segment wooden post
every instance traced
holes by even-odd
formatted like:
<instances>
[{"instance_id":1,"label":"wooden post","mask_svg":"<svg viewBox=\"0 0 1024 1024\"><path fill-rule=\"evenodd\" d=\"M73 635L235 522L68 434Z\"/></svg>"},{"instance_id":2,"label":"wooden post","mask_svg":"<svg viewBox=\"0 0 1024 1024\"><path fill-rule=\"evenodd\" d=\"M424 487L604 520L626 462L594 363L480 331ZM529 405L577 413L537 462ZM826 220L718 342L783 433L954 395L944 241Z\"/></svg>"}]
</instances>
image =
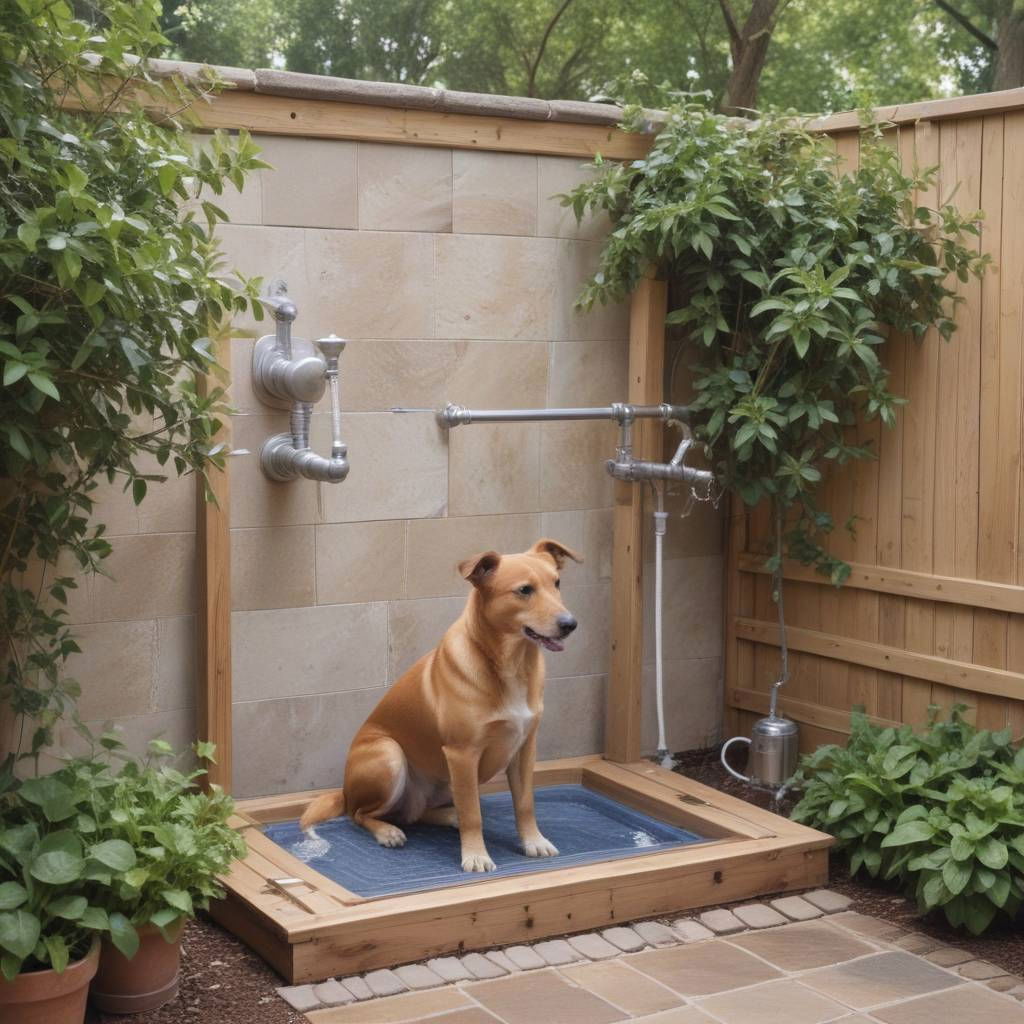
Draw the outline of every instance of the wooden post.
<instances>
[{"instance_id":1,"label":"wooden post","mask_svg":"<svg viewBox=\"0 0 1024 1024\"><path fill-rule=\"evenodd\" d=\"M605 731L605 758L624 763L637 761L641 755L643 644L643 537L648 525L644 512L644 486L617 480L613 524L612 645ZM665 318L667 309L667 284L647 276L637 287L631 299L628 402L632 404L656 404L662 401L663 387ZM634 425L634 452L639 459L659 459L663 426L658 420L637 420Z\"/></svg>"},{"instance_id":2,"label":"wooden post","mask_svg":"<svg viewBox=\"0 0 1024 1024\"><path fill-rule=\"evenodd\" d=\"M232 781L232 683L231 670L230 493L228 471L211 468L208 473L209 487L216 501L207 501L202 486L197 486L197 552L198 574L197 635L198 647L197 726L199 738L216 744L216 764L210 764L207 780L230 792ZM204 394L222 384L223 371L218 367L198 383ZM230 337L217 342L215 353L219 365L226 366L230 357ZM230 421L225 415L224 424L216 439L219 443L230 445Z\"/></svg>"}]
</instances>

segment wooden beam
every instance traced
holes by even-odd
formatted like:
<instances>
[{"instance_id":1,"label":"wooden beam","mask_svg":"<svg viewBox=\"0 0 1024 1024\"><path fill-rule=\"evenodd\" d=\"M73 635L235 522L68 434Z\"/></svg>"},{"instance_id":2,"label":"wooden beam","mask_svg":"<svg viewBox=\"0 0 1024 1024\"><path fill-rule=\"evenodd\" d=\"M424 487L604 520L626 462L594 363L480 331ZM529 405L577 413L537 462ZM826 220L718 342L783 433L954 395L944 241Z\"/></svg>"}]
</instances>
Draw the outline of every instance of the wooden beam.
<instances>
[{"instance_id":1,"label":"wooden beam","mask_svg":"<svg viewBox=\"0 0 1024 1024\"><path fill-rule=\"evenodd\" d=\"M815 703L785 696L785 688L780 692L779 708L782 713L792 720L836 732L846 734L850 734L850 711L826 707ZM768 693L747 688L735 687L728 692L728 702L732 707L762 715L768 714L770 698ZM898 727L901 723L874 716L868 716L871 723L885 727Z\"/></svg>"},{"instance_id":2,"label":"wooden beam","mask_svg":"<svg viewBox=\"0 0 1024 1024\"><path fill-rule=\"evenodd\" d=\"M210 468L208 472L209 489L215 501L207 501L203 486L197 486L197 531L198 589L197 622L198 659L197 726L199 739L215 742L217 764L210 764L206 781L230 791L232 783L232 717L230 539L230 505L229 476L227 471ZM208 394L215 388L223 385L230 354L230 337L218 339L214 352L218 366L198 382L201 393ZM230 422L228 416L222 416L223 425L215 440L230 446Z\"/></svg>"},{"instance_id":3,"label":"wooden beam","mask_svg":"<svg viewBox=\"0 0 1024 1024\"><path fill-rule=\"evenodd\" d=\"M850 562L851 574L844 587L914 598L1024 614L1024 587L989 581L939 575ZM831 585L828 579L810 568L794 563L786 563L784 579L797 581ZM762 556L743 552L738 559L738 567L741 572L767 574Z\"/></svg>"},{"instance_id":4,"label":"wooden beam","mask_svg":"<svg viewBox=\"0 0 1024 1024\"><path fill-rule=\"evenodd\" d=\"M646 523L643 486L616 480L613 520L612 646L605 729L605 757L616 762L635 762L641 757L643 642L643 536ZM642 280L632 295L630 324L628 402L635 404L656 404L662 401L663 387L665 315L667 311L667 283L648 277ZM638 420L634 425L634 450L640 459L658 459L662 426L659 420Z\"/></svg>"},{"instance_id":5,"label":"wooden beam","mask_svg":"<svg viewBox=\"0 0 1024 1024\"><path fill-rule=\"evenodd\" d=\"M969 691L1024 700L1024 675L1017 673L905 650L867 641L863 641L790 626L787 631L790 649L923 680L927 680ZM776 623L741 618L736 621L737 635L741 638L768 645L779 646L778 627Z\"/></svg>"}]
</instances>

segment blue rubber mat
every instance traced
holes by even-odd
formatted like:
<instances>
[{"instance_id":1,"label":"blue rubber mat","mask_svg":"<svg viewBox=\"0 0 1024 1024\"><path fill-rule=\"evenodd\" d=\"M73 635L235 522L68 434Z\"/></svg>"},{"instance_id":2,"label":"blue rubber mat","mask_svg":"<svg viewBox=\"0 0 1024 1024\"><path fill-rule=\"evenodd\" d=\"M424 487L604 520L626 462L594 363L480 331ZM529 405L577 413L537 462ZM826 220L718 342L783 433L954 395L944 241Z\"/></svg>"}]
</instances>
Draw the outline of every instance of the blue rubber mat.
<instances>
[{"instance_id":1,"label":"blue rubber mat","mask_svg":"<svg viewBox=\"0 0 1024 1024\"><path fill-rule=\"evenodd\" d=\"M346 816L317 825L315 838L304 835L295 821L268 824L264 833L274 842L353 893L366 898L391 895L487 880L503 876L550 870L672 849L707 840L693 833L658 820L579 785L556 785L535 790L537 820L543 833L561 852L554 858L530 858L521 853L510 794L502 793L482 797L485 841L498 870L483 874L462 872L458 830L446 827L418 825L404 827L408 840L404 848L384 848Z\"/></svg>"}]
</instances>

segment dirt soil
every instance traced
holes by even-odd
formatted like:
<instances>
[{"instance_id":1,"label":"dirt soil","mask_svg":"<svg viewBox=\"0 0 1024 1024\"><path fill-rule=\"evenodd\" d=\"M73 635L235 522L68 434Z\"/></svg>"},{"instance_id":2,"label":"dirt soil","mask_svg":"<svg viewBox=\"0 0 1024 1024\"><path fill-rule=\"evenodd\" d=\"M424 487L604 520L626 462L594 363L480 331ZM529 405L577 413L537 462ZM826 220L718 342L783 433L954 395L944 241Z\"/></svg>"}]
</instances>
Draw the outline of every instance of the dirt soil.
<instances>
[{"instance_id":1,"label":"dirt soil","mask_svg":"<svg viewBox=\"0 0 1024 1024\"><path fill-rule=\"evenodd\" d=\"M184 935L180 997L153 1013L130 1016L102 1015L90 1009L86 1024L304 1024L304 1018L290 1009L274 992L283 982L261 958L209 919L202 918L188 925ZM978 939L951 929L940 916L919 917L914 903L886 884L849 879L840 860L832 858L830 888L852 897L854 910L923 933L967 951L1014 974L1024 977L1024 936L1011 925L999 926ZM769 794L756 791L729 776L719 764L718 747L681 754L679 771L700 782L776 812L788 814L795 802L791 797L776 808Z\"/></svg>"}]
</instances>

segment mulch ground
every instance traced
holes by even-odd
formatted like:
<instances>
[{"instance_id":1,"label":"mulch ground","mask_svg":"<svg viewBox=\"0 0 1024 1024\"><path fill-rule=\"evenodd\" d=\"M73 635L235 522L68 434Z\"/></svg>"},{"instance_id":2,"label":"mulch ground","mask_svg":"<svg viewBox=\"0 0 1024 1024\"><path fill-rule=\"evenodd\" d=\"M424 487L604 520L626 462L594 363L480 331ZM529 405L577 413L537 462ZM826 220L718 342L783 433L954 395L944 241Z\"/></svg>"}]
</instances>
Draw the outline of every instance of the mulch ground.
<instances>
[{"instance_id":1,"label":"mulch ground","mask_svg":"<svg viewBox=\"0 0 1024 1024\"><path fill-rule=\"evenodd\" d=\"M133 1016L102 1015L90 1010L88 1024L245 1024L303 1024L304 1018L290 1009L274 992L283 980L253 952L209 919L202 918L189 924L184 935L180 997L153 1013ZM854 899L852 909L928 935L962 949L1009 972L1024 977L1024 936L1010 924L996 927L983 937L975 938L950 928L940 916L919 917L915 904L886 884L849 878L841 861L832 859L829 887ZM796 801L787 797L780 808L773 805L771 795L753 790L729 776L719 764L717 748L680 754L680 772L705 784L785 815Z\"/></svg>"}]
</instances>

